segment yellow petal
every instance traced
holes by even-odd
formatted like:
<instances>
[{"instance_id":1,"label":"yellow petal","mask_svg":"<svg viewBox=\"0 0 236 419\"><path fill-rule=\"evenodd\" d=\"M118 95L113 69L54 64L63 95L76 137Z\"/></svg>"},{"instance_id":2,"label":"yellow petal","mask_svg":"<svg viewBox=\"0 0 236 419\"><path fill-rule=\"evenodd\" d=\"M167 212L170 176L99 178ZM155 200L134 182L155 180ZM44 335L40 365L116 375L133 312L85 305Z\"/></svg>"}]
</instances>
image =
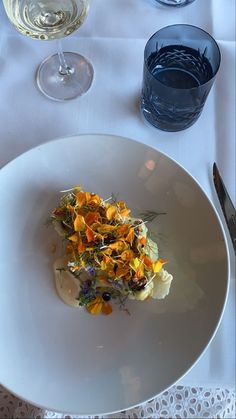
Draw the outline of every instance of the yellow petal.
<instances>
[{"instance_id":1,"label":"yellow petal","mask_svg":"<svg viewBox=\"0 0 236 419\"><path fill-rule=\"evenodd\" d=\"M108 248L104 250L100 253L103 255L106 255L110 256L112 253L112 249Z\"/></svg>"},{"instance_id":2,"label":"yellow petal","mask_svg":"<svg viewBox=\"0 0 236 419\"><path fill-rule=\"evenodd\" d=\"M102 299L100 297L96 297L95 300L94 300L87 304L86 308L89 313L95 315L99 314L101 312L103 304Z\"/></svg>"},{"instance_id":3,"label":"yellow petal","mask_svg":"<svg viewBox=\"0 0 236 419\"><path fill-rule=\"evenodd\" d=\"M84 230L86 225L85 226L85 221L83 216L78 214L75 219L74 222L74 230L77 231L82 231Z\"/></svg>"},{"instance_id":4,"label":"yellow petal","mask_svg":"<svg viewBox=\"0 0 236 419\"><path fill-rule=\"evenodd\" d=\"M141 262L140 261L137 257L133 259L129 264L129 265L135 272L137 271L139 267Z\"/></svg>"},{"instance_id":5,"label":"yellow petal","mask_svg":"<svg viewBox=\"0 0 236 419\"><path fill-rule=\"evenodd\" d=\"M131 211L130 209L126 207L126 205L124 201L118 201L116 204L118 208L118 213L121 218L126 218L129 214Z\"/></svg>"},{"instance_id":6,"label":"yellow petal","mask_svg":"<svg viewBox=\"0 0 236 419\"><path fill-rule=\"evenodd\" d=\"M108 233L114 231L116 228L116 226L108 224L101 224L101 226L97 227L96 230L100 233Z\"/></svg>"},{"instance_id":7,"label":"yellow petal","mask_svg":"<svg viewBox=\"0 0 236 419\"><path fill-rule=\"evenodd\" d=\"M78 239L78 238L77 234L73 234L73 235L69 237L69 240L75 243L77 243Z\"/></svg>"},{"instance_id":8,"label":"yellow petal","mask_svg":"<svg viewBox=\"0 0 236 419\"><path fill-rule=\"evenodd\" d=\"M99 206L99 205L101 201L101 199L98 194L94 194L92 193L86 192L86 197L87 203L88 205L93 207L95 206Z\"/></svg>"},{"instance_id":9,"label":"yellow petal","mask_svg":"<svg viewBox=\"0 0 236 419\"><path fill-rule=\"evenodd\" d=\"M107 263L103 261L102 260L100 266L102 271L105 271L107 268Z\"/></svg>"},{"instance_id":10,"label":"yellow petal","mask_svg":"<svg viewBox=\"0 0 236 419\"><path fill-rule=\"evenodd\" d=\"M110 205L106 211L106 216L109 221L113 220L117 212L117 211L116 207L115 207L111 205L111 207Z\"/></svg>"},{"instance_id":11,"label":"yellow petal","mask_svg":"<svg viewBox=\"0 0 236 419\"><path fill-rule=\"evenodd\" d=\"M110 244L109 247L111 249L115 250L117 252L122 252L122 251L127 249L128 245L124 241L120 240L119 240L115 242Z\"/></svg>"},{"instance_id":12,"label":"yellow petal","mask_svg":"<svg viewBox=\"0 0 236 419\"><path fill-rule=\"evenodd\" d=\"M160 270L161 270L163 266L166 262L164 259L159 259L159 260L152 264L153 272L156 273L160 272Z\"/></svg>"},{"instance_id":13,"label":"yellow petal","mask_svg":"<svg viewBox=\"0 0 236 419\"><path fill-rule=\"evenodd\" d=\"M79 192L81 190L81 186L78 185L74 187L73 190L77 192Z\"/></svg>"}]
</instances>

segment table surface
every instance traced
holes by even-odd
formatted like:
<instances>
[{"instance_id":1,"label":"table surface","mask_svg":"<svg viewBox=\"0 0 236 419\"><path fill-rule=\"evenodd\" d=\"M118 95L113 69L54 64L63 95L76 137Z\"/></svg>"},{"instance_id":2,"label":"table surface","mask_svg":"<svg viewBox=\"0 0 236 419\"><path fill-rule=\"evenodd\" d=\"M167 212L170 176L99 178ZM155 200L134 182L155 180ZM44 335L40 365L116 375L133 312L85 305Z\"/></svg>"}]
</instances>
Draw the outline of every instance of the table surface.
<instances>
[{"instance_id":1,"label":"table surface","mask_svg":"<svg viewBox=\"0 0 236 419\"><path fill-rule=\"evenodd\" d=\"M235 387L235 260L232 246L214 189L212 178L212 164L216 161L231 197L235 205L235 127L234 123L235 111L235 0L197 0L187 7L177 9L160 6L153 0L93 0L88 18L81 28L71 36L63 40L63 49L79 52L89 58L95 68L95 76L92 87L84 96L70 102L62 103L47 100L35 87L35 74L38 64L47 56L56 51L56 42L36 41L21 35L11 26L0 3L0 88L1 92L0 105L1 122L0 127L0 168L23 152L31 148L54 138L87 133L106 133L129 137L149 145L172 157L195 177L218 210L225 229L230 251L231 273L229 295L222 321L213 340L197 364L179 381L182 385L210 387ZM188 130L176 133L168 133L157 130L145 123L139 112L139 102L142 79L143 53L144 47L149 37L160 28L175 23L186 23L199 26L213 35L220 47L222 56L221 66L214 86L208 98L202 114L198 121Z\"/></svg>"}]
</instances>

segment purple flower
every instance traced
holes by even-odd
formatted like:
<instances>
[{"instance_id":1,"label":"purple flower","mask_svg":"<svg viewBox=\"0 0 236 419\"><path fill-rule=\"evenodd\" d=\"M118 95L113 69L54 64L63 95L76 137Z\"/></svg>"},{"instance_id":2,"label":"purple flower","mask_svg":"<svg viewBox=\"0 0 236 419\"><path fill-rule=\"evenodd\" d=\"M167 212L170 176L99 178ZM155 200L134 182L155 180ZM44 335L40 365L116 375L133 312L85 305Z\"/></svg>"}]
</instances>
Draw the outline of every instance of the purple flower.
<instances>
[{"instance_id":1,"label":"purple flower","mask_svg":"<svg viewBox=\"0 0 236 419\"><path fill-rule=\"evenodd\" d=\"M90 276L95 276L95 270L92 266L88 266L87 265L86 270Z\"/></svg>"},{"instance_id":2,"label":"purple flower","mask_svg":"<svg viewBox=\"0 0 236 419\"><path fill-rule=\"evenodd\" d=\"M92 286L92 280L86 280L81 283L81 289L80 294L85 296L89 296L93 294L94 293L94 289L90 287Z\"/></svg>"}]
</instances>

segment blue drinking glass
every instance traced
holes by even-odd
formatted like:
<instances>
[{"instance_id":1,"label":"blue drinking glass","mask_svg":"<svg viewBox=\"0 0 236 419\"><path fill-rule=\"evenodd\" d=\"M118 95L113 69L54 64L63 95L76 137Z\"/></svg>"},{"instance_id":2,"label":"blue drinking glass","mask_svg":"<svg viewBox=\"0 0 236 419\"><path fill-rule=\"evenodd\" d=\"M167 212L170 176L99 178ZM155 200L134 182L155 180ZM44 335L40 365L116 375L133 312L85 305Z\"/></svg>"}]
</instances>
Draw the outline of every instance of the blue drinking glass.
<instances>
[{"instance_id":1,"label":"blue drinking glass","mask_svg":"<svg viewBox=\"0 0 236 419\"><path fill-rule=\"evenodd\" d=\"M166 131L178 131L186 129L196 122L201 113L220 66L221 57L219 48L215 40L206 32L198 27L182 24L178 24L165 27L154 34L148 41L145 48L144 57L143 82L141 100L141 109L146 120L157 128Z\"/></svg>"},{"instance_id":2,"label":"blue drinking glass","mask_svg":"<svg viewBox=\"0 0 236 419\"><path fill-rule=\"evenodd\" d=\"M185 6L191 3L196 0L155 0L161 4L169 6L178 7Z\"/></svg>"}]
</instances>

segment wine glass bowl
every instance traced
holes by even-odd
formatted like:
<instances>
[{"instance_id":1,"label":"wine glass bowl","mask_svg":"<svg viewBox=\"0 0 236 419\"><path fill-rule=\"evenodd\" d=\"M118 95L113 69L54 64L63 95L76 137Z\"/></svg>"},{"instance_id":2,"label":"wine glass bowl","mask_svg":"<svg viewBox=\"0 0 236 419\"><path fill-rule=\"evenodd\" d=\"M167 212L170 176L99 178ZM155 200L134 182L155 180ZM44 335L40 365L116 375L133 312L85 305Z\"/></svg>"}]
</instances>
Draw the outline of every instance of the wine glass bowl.
<instances>
[{"instance_id":1,"label":"wine glass bowl","mask_svg":"<svg viewBox=\"0 0 236 419\"><path fill-rule=\"evenodd\" d=\"M80 27L84 21L89 11L89 1L83 0L58 0L40 1L40 2L32 0L3 0L4 5L9 18L18 30L23 34L39 40L47 40L65 37L69 35Z\"/></svg>"},{"instance_id":2,"label":"wine glass bowl","mask_svg":"<svg viewBox=\"0 0 236 419\"><path fill-rule=\"evenodd\" d=\"M9 19L19 32L24 35L39 40L58 40L58 53L46 58L40 65L37 71L36 79L40 91L50 98L55 100L62 101L72 99L83 94L90 88L93 78L94 71L91 63L83 56L74 52L69 52L63 53L59 40L69 35L78 29L83 23L88 13L90 4L90 0L43 0L39 1L33 0L2 0Z\"/></svg>"}]
</instances>

